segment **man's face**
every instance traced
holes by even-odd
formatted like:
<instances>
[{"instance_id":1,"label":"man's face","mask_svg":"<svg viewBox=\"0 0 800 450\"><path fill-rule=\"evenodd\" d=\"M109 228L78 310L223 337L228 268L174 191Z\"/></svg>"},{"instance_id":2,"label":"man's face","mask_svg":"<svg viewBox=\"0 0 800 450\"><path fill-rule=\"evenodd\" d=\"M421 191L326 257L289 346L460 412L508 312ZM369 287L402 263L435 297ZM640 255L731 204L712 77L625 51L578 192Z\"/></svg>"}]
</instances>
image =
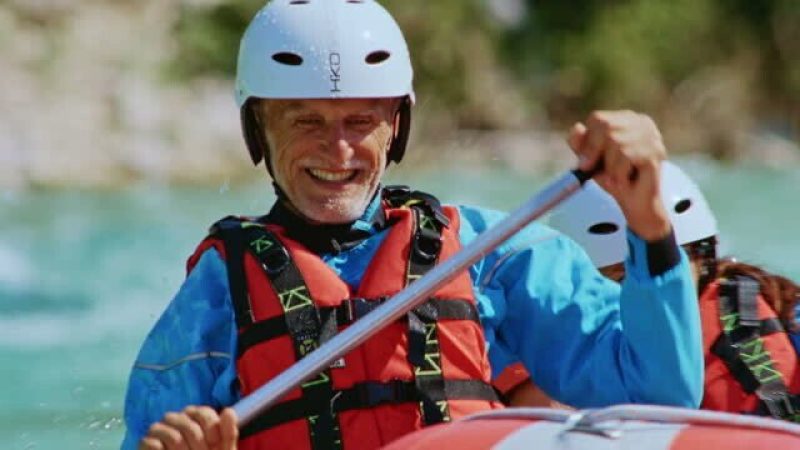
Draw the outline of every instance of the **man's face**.
<instances>
[{"instance_id":1,"label":"man's face","mask_svg":"<svg viewBox=\"0 0 800 450\"><path fill-rule=\"evenodd\" d=\"M386 167L387 155L393 134L393 120L397 99L337 99L315 100L264 100L259 103L259 116L267 118L266 134L270 147L270 158L276 183L283 189L294 208L307 218L320 223L346 223L357 219L362 215L375 192Z\"/></svg>"}]
</instances>

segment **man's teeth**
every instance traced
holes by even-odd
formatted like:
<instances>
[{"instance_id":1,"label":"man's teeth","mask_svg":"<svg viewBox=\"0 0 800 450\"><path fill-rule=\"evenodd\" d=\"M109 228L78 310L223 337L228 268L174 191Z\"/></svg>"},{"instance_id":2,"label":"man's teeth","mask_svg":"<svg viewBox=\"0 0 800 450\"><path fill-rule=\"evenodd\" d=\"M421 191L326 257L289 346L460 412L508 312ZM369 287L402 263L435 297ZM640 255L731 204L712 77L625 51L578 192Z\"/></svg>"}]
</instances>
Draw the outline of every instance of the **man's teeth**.
<instances>
[{"instance_id":1,"label":"man's teeth","mask_svg":"<svg viewBox=\"0 0 800 450\"><path fill-rule=\"evenodd\" d=\"M322 180L326 181L337 182L346 180L350 178L355 174L355 170L339 171L329 171L317 169L309 169L309 172L315 177Z\"/></svg>"}]
</instances>

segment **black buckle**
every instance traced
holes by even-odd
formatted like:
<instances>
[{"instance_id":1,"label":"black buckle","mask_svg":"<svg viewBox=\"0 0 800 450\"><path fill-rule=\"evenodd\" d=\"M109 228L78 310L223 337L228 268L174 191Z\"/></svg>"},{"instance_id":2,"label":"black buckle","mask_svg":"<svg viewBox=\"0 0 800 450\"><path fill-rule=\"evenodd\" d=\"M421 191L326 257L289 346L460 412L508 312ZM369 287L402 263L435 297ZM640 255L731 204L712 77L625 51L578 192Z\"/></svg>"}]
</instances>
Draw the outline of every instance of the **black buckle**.
<instances>
[{"instance_id":1,"label":"black buckle","mask_svg":"<svg viewBox=\"0 0 800 450\"><path fill-rule=\"evenodd\" d=\"M428 194L416 191L411 196L422 201L422 206L426 213L434 218L438 225L445 228L449 227L450 220L444 213L441 204L438 199Z\"/></svg>"},{"instance_id":2,"label":"black buckle","mask_svg":"<svg viewBox=\"0 0 800 450\"><path fill-rule=\"evenodd\" d=\"M385 302L386 297L381 297L373 301L363 298L356 298L343 300L345 319L347 323L351 323L363 317Z\"/></svg>"},{"instance_id":3,"label":"black buckle","mask_svg":"<svg viewBox=\"0 0 800 450\"><path fill-rule=\"evenodd\" d=\"M751 278L742 276L738 276L735 280L736 288L736 297L738 302L739 322L740 326L747 327L756 328L760 326L760 320L758 312L758 304L757 300L760 290L760 286L757 281Z\"/></svg>"},{"instance_id":4,"label":"black buckle","mask_svg":"<svg viewBox=\"0 0 800 450\"><path fill-rule=\"evenodd\" d=\"M419 228L414 239L413 246L414 254L420 258L425 263L429 264L434 262L438 256L442 247L442 238L440 234L428 229Z\"/></svg>"},{"instance_id":5,"label":"black buckle","mask_svg":"<svg viewBox=\"0 0 800 450\"><path fill-rule=\"evenodd\" d=\"M393 382L386 383L374 382L365 382L359 385L359 400L364 407L372 407L387 403L393 402L397 396L396 395L396 387Z\"/></svg>"},{"instance_id":6,"label":"black buckle","mask_svg":"<svg viewBox=\"0 0 800 450\"><path fill-rule=\"evenodd\" d=\"M261 259L262 267L269 275L276 275L285 269L290 264L290 257L285 247L276 242L277 245L258 256Z\"/></svg>"},{"instance_id":7,"label":"black buckle","mask_svg":"<svg viewBox=\"0 0 800 450\"><path fill-rule=\"evenodd\" d=\"M776 389L765 386L761 386L756 390L756 394L761 401L763 402L771 416L777 418L782 418L794 416L797 412L793 404L789 395L785 390L780 388Z\"/></svg>"},{"instance_id":8,"label":"black buckle","mask_svg":"<svg viewBox=\"0 0 800 450\"><path fill-rule=\"evenodd\" d=\"M418 306L413 310L417 315L423 322L430 323L438 321L439 317L439 310L437 306L432 299L430 299L423 303Z\"/></svg>"},{"instance_id":9,"label":"black buckle","mask_svg":"<svg viewBox=\"0 0 800 450\"><path fill-rule=\"evenodd\" d=\"M386 200L389 204L395 207L403 205L411 195L411 190L409 186L403 185L394 185L390 186L384 186L382 193L382 198Z\"/></svg>"}]
</instances>

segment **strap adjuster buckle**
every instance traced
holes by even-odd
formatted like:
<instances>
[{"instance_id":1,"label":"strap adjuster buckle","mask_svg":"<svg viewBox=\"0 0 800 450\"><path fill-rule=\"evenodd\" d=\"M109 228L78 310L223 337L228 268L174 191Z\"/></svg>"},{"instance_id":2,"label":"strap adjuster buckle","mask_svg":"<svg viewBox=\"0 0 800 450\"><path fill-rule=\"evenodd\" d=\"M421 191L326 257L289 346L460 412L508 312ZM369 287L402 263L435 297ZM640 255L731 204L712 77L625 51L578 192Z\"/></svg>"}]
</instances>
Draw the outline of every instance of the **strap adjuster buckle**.
<instances>
[{"instance_id":1,"label":"strap adjuster buckle","mask_svg":"<svg viewBox=\"0 0 800 450\"><path fill-rule=\"evenodd\" d=\"M282 245L276 245L262 253L259 257L261 261L262 268L270 275L276 275L285 269L290 264L290 257L286 248Z\"/></svg>"},{"instance_id":2,"label":"strap adjuster buckle","mask_svg":"<svg viewBox=\"0 0 800 450\"><path fill-rule=\"evenodd\" d=\"M766 386L761 386L755 392L759 399L763 402L771 416L777 418L782 418L794 416L798 412L795 408L788 393L783 389L777 389Z\"/></svg>"},{"instance_id":3,"label":"strap adjuster buckle","mask_svg":"<svg viewBox=\"0 0 800 450\"><path fill-rule=\"evenodd\" d=\"M414 254L420 258L424 263L429 264L434 262L438 256L442 247L442 238L440 234L427 229L420 228L417 233L414 240L413 245Z\"/></svg>"},{"instance_id":4,"label":"strap adjuster buckle","mask_svg":"<svg viewBox=\"0 0 800 450\"><path fill-rule=\"evenodd\" d=\"M387 383L383 383L375 381L368 381L358 385L358 399L362 407L374 407L379 405L396 401L398 390L396 385L397 381L391 381Z\"/></svg>"}]
</instances>

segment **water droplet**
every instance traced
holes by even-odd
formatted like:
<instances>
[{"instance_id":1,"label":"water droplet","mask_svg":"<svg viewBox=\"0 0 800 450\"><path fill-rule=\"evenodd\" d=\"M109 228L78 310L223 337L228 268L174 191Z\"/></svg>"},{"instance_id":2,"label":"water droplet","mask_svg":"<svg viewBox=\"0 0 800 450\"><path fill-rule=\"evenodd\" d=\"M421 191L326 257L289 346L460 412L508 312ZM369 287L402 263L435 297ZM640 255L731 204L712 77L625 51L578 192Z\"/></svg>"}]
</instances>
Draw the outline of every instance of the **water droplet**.
<instances>
[{"instance_id":1,"label":"water droplet","mask_svg":"<svg viewBox=\"0 0 800 450\"><path fill-rule=\"evenodd\" d=\"M100 404L102 408L107 409L111 407L111 403L108 401L104 401Z\"/></svg>"},{"instance_id":2,"label":"water droplet","mask_svg":"<svg viewBox=\"0 0 800 450\"><path fill-rule=\"evenodd\" d=\"M73 397L77 397L81 395L85 390L86 389L82 386L78 386L71 391L71 394Z\"/></svg>"},{"instance_id":3,"label":"water droplet","mask_svg":"<svg viewBox=\"0 0 800 450\"><path fill-rule=\"evenodd\" d=\"M229 182L229 179L226 179L219 189L219 193L222 194L230 190Z\"/></svg>"},{"instance_id":4,"label":"water droplet","mask_svg":"<svg viewBox=\"0 0 800 450\"><path fill-rule=\"evenodd\" d=\"M110 419L102 426L106 430L119 428L120 427L122 423L122 419L120 418L114 417Z\"/></svg>"},{"instance_id":5,"label":"water droplet","mask_svg":"<svg viewBox=\"0 0 800 450\"><path fill-rule=\"evenodd\" d=\"M99 428L103 425L102 421L97 420L92 422L86 427L90 430L98 429Z\"/></svg>"}]
</instances>

